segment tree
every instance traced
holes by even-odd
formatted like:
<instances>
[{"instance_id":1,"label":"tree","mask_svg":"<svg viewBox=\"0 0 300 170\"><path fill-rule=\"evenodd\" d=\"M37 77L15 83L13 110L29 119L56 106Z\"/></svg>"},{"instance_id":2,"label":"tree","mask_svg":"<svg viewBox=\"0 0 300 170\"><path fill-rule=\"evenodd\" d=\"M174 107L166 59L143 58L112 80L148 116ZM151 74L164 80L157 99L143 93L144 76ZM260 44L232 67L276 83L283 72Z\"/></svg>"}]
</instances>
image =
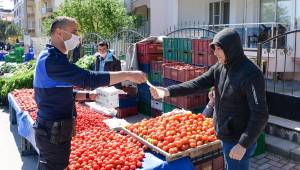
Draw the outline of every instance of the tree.
<instances>
[{"instance_id":1,"label":"tree","mask_svg":"<svg viewBox=\"0 0 300 170\"><path fill-rule=\"evenodd\" d=\"M0 41L5 41L8 39L6 38L12 37L16 37L21 36L22 33L20 28L16 25L13 23L6 21L0 20Z\"/></svg>"},{"instance_id":2,"label":"tree","mask_svg":"<svg viewBox=\"0 0 300 170\"><path fill-rule=\"evenodd\" d=\"M6 36L9 37L17 36L21 36L22 33L20 32L22 32L20 28L16 25L14 23L10 23L12 24L8 25L5 31Z\"/></svg>"},{"instance_id":3,"label":"tree","mask_svg":"<svg viewBox=\"0 0 300 170\"><path fill-rule=\"evenodd\" d=\"M11 23L7 21L0 20L0 41L5 41L7 39L7 35L5 33L7 26Z\"/></svg>"},{"instance_id":4,"label":"tree","mask_svg":"<svg viewBox=\"0 0 300 170\"><path fill-rule=\"evenodd\" d=\"M48 20L43 21L43 30L46 31L50 30L50 25L53 19L57 16L65 16L74 17L79 22L80 26L80 31L83 33L93 32L98 33L102 36L106 37L110 37L116 32L122 28L129 27L133 25L133 16L127 15L126 10L123 4L118 0L65 0L62 6L56 11L52 17L47 19Z\"/></svg>"}]
</instances>

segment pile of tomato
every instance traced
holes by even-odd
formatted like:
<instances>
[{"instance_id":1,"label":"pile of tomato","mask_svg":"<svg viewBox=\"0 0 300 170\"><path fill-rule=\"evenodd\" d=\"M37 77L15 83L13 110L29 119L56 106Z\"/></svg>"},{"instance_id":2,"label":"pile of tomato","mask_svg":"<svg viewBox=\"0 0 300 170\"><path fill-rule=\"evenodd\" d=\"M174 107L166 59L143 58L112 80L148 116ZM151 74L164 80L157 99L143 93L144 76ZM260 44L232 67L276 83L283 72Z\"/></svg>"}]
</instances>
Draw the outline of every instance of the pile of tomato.
<instances>
[{"instance_id":1,"label":"pile of tomato","mask_svg":"<svg viewBox=\"0 0 300 170\"><path fill-rule=\"evenodd\" d=\"M140 168L142 167L142 161L144 157L144 153L142 148L142 144L132 137L120 135L113 131L108 129L105 125L101 127L95 127L91 129L78 134L72 139L71 148L71 153L69 161L69 170L78 169L103 169L107 170L114 169L126 170Z\"/></svg>"},{"instance_id":2,"label":"pile of tomato","mask_svg":"<svg viewBox=\"0 0 300 170\"><path fill-rule=\"evenodd\" d=\"M15 89L12 93L12 94L18 105L23 111L27 111L34 121L35 120L36 120L37 106L34 99L34 90L32 89Z\"/></svg>"},{"instance_id":3,"label":"pile of tomato","mask_svg":"<svg viewBox=\"0 0 300 170\"><path fill-rule=\"evenodd\" d=\"M92 169L96 170L107 169L120 169L125 170L141 168L142 166L142 161L144 157L143 147L141 143L135 139L129 136L117 134L115 131L109 129L109 127L102 121L111 117L95 112L85 105L80 103L76 103L76 110L77 114L76 125L76 133L71 142L71 151L68 169L72 170L75 169ZM17 103L23 111L27 111L29 113L33 120L36 120L37 106L34 100L34 89L21 89L19 90L14 90L12 93Z\"/></svg>"},{"instance_id":4,"label":"pile of tomato","mask_svg":"<svg viewBox=\"0 0 300 170\"><path fill-rule=\"evenodd\" d=\"M214 128L212 119L203 117L205 116L198 114L198 115L188 112L184 114L173 114L166 116L162 116L146 120L127 126L126 128L132 132L140 136L149 142L163 150L171 154L175 154L179 152L184 151L191 148L195 148L204 144L218 140L216 139Z\"/></svg>"},{"instance_id":5,"label":"pile of tomato","mask_svg":"<svg viewBox=\"0 0 300 170\"><path fill-rule=\"evenodd\" d=\"M112 117L104 115L93 111L88 107L85 105L78 103L76 103L76 110L77 114L76 123L76 132L79 133L83 131L89 130L93 128L94 127L100 127L105 126L105 123L103 123L103 120L111 118Z\"/></svg>"}]
</instances>

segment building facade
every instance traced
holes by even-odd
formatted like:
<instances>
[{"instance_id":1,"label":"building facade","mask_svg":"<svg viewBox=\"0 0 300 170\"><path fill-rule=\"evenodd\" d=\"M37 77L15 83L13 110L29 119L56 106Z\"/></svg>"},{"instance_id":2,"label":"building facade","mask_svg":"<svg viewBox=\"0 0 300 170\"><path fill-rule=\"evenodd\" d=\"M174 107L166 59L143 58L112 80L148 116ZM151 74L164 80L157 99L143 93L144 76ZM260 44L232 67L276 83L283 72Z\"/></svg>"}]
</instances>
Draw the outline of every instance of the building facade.
<instances>
[{"instance_id":1,"label":"building facade","mask_svg":"<svg viewBox=\"0 0 300 170\"><path fill-rule=\"evenodd\" d=\"M35 12L36 13L35 20L36 22L35 27L37 31L36 36L38 37L42 36L46 34L42 29L42 21L46 18L50 16L63 2L63 0L35 0L36 7Z\"/></svg>"},{"instance_id":2,"label":"building facade","mask_svg":"<svg viewBox=\"0 0 300 170\"><path fill-rule=\"evenodd\" d=\"M14 23L20 27L24 32L25 35L35 36L36 32L35 27L35 5L34 0L14 0L14 7L13 11L14 19Z\"/></svg>"},{"instance_id":3,"label":"building facade","mask_svg":"<svg viewBox=\"0 0 300 170\"><path fill-rule=\"evenodd\" d=\"M6 9L0 8L0 20L9 21L13 21L13 11L9 9Z\"/></svg>"},{"instance_id":4,"label":"building facade","mask_svg":"<svg viewBox=\"0 0 300 170\"><path fill-rule=\"evenodd\" d=\"M290 30L300 29L300 0L163 0L131 0L131 11L138 15L143 16L150 26L150 35L154 36L161 35L166 35L166 33L176 28L193 27L204 28L218 32L220 30L226 27L230 27L236 29L239 33L247 56L257 58L257 43ZM291 34L280 40L283 41L276 41L276 49L272 49L275 43L271 44L271 49L269 53L265 47L263 50L263 62L267 63L266 74L270 74L271 78L275 74L282 73L281 76L287 79L292 75L293 79L300 80L300 49L300 34ZM264 31L268 33L266 37L262 40L260 35ZM284 54L284 49L287 49L288 53Z\"/></svg>"}]
</instances>

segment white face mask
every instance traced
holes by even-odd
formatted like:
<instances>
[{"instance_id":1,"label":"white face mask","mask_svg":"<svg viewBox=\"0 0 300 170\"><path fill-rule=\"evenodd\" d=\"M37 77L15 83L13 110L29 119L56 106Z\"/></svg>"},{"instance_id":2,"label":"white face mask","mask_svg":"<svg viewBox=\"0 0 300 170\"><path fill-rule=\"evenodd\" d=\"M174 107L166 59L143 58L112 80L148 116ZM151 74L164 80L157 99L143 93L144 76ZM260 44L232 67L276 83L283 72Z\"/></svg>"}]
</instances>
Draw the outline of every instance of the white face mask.
<instances>
[{"instance_id":1,"label":"white face mask","mask_svg":"<svg viewBox=\"0 0 300 170\"><path fill-rule=\"evenodd\" d=\"M102 54L100 53L99 53L101 57L105 58L107 54L107 52L103 53Z\"/></svg>"},{"instance_id":2,"label":"white face mask","mask_svg":"<svg viewBox=\"0 0 300 170\"><path fill-rule=\"evenodd\" d=\"M70 33L63 30L65 33L71 34L71 38L69 40L65 40L64 42L66 50L67 50L66 53L68 53L68 51L72 50L78 46L80 42L80 37L76 35Z\"/></svg>"}]
</instances>

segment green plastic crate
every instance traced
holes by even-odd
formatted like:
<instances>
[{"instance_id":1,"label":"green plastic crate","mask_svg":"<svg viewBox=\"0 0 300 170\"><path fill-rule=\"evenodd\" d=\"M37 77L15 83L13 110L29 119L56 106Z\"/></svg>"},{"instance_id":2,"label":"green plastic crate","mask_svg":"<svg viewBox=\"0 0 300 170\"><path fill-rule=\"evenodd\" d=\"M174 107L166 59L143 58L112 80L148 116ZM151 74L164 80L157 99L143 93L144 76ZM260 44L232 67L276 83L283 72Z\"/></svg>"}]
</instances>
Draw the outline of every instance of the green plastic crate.
<instances>
[{"instance_id":1,"label":"green plastic crate","mask_svg":"<svg viewBox=\"0 0 300 170\"><path fill-rule=\"evenodd\" d=\"M23 57L16 57L15 60L17 63L23 63L24 60Z\"/></svg>"},{"instance_id":2,"label":"green plastic crate","mask_svg":"<svg viewBox=\"0 0 300 170\"><path fill-rule=\"evenodd\" d=\"M163 49L177 49L178 43L177 45L178 41L176 38L164 38L163 41Z\"/></svg>"},{"instance_id":3,"label":"green plastic crate","mask_svg":"<svg viewBox=\"0 0 300 170\"><path fill-rule=\"evenodd\" d=\"M257 144L256 149L253 155L253 156L257 156L261 154L265 153L266 149L265 142L265 132L262 132L258 138L257 140Z\"/></svg>"},{"instance_id":4,"label":"green plastic crate","mask_svg":"<svg viewBox=\"0 0 300 170\"><path fill-rule=\"evenodd\" d=\"M162 75L161 73L157 72L151 72L150 75L149 79L151 83L152 82L157 83L160 85L161 85L163 80Z\"/></svg>"},{"instance_id":5,"label":"green plastic crate","mask_svg":"<svg viewBox=\"0 0 300 170\"><path fill-rule=\"evenodd\" d=\"M176 61L182 62L187 64L191 64L192 62L192 53L190 52L178 52L177 57L178 60Z\"/></svg>"},{"instance_id":6,"label":"green plastic crate","mask_svg":"<svg viewBox=\"0 0 300 170\"><path fill-rule=\"evenodd\" d=\"M176 38L177 43L177 47L178 51L191 51L192 49L192 40L188 38Z\"/></svg>"},{"instance_id":7,"label":"green plastic crate","mask_svg":"<svg viewBox=\"0 0 300 170\"><path fill-rule=\"evenodd\" d=\"M6 55L5 58L5 62L15 62L16 60L15 56L13 55Z\"/></svg>"},{"instance_id":8,"label":"green plastic crate","mask_svg":"<svg viewBox=\"0 0 300 170\"><path fill-rule=\"evenodd\" d=\"M163 112L166 113L171 111L177 108L176 106L169 104L164 102L163 105Z\"/></svg>"},{"instance_id":9,"label":"green plastic crate","mask_svg":"<svg viewBox=\"0 0 300 170\"><path fill-rule=\"evenodd\" d=\"M147 103L140 101L138 103L138 109L139 113L144 115L151 116L151 103Z\"/></svg>"},{"instance_id":10,"label":"green plastic crate","mask_svg":"<svg viewBox=\"0 0 300 170\"><path fill-rule=\"evenodd\" d=\"M178 56L177 51L164 49L163 56L165 60L170 61L178 61L177 54Z\"/></svg>"}]
</instances>

